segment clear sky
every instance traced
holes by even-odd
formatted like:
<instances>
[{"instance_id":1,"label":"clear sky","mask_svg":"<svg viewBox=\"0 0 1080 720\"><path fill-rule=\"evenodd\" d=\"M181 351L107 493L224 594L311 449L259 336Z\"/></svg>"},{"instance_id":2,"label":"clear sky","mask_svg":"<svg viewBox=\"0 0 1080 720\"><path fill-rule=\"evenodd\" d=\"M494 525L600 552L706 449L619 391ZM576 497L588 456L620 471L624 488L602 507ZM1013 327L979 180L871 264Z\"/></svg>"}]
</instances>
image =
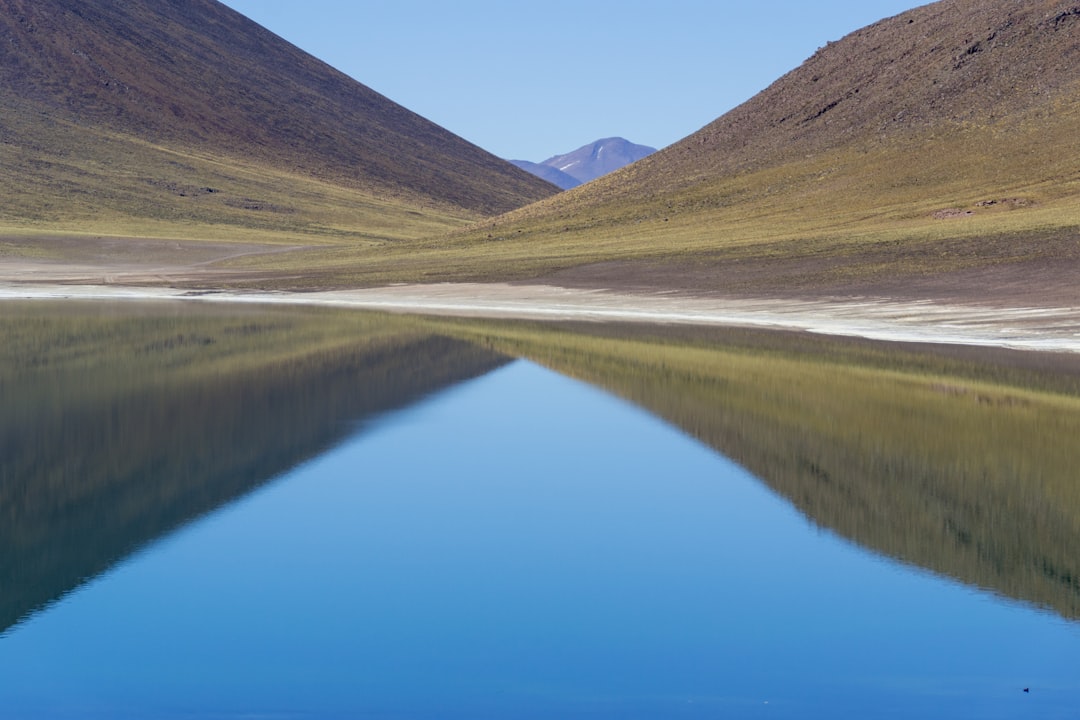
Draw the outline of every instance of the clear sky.
<instances>
[{"instance_id":1,"label":"clear sky","mask_svg":"<svg viewBox=\"0 0 1080 720\"><path fill-rule=\"evenodd\" d=\"M543 0L223 0L233 8L394 101L503 158L539 161L604 137L621 136L633 142L661 148L683 138L749 98L809 57L818 47L877 20L926 3L919 0Z\"/></svg>"}]
</instances>

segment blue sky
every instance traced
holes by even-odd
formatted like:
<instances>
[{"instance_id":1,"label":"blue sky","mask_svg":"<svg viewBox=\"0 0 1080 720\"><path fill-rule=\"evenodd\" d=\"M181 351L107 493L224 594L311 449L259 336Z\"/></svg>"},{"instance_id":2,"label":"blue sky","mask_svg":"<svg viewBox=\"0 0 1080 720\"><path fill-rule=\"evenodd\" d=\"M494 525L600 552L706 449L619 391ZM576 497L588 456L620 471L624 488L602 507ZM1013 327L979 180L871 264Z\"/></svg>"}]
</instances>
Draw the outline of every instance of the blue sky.
<instances>
[{"instance_id":1,"label":"blue sky","mask_svg":"<svg viewBox=\"0 0 1080 720\"><path fill-rule=\"evenodd\" d=\"M727 0L547 0L543 2L500 0L223 0L233 8L380 93L503 158L539 161L603 137L621 136L638 143L662 147L683 138L749 98L810 56L817 48L867 24L925 3L918 0L784 0L731 2Z\"/></svg>"}]
</instances>

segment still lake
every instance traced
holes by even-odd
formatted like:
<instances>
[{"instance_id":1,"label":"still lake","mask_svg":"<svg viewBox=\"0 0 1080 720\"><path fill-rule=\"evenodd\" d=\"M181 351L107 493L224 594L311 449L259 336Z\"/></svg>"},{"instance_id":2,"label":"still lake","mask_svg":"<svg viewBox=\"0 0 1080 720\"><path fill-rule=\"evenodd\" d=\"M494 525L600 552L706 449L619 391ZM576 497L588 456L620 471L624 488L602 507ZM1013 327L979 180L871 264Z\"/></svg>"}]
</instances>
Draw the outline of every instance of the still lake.
<instances>
[{"instance_id":1,"label":"still lake","mask_svg":"<svg viewBox=\"0 0 1080 720\"><path fill-rule=\"evenodd\" d=\"M1080 705L1080 641L1071 576L1062 581L1060 565L1080 553L1072 543L1073 515L1039 522L1067 528L1027 554L1057 566L1051 591L1002 570L998 582L920 561L922 550L880 552L847 525L807 514L815 498L790 497L745 468L776 464L731 460L709 443L706 425L674 422L599 387L548 369L495 341L469 342L406 320L359 319L360 345L342 344L337 315L287 312L83 309L76 316L50 308L4 313L8 349L0 377L0 516L5 523L0 561L0 718L791 718L828 717L1074 718ZM1070 430L1071 417L1044 411L1033 421ZM637 388L669 400L679 392L675 383ZM925 502L931 525L961 522ZM915 412L902 406L881 425L898 428ZM993 554L992 542L979 538L973 557ZM1016 533L997 519L990 532ZM818 479L828 454L812 463ZM734 425L754 428L748 414Z\"/></svg>"}]
</instances>

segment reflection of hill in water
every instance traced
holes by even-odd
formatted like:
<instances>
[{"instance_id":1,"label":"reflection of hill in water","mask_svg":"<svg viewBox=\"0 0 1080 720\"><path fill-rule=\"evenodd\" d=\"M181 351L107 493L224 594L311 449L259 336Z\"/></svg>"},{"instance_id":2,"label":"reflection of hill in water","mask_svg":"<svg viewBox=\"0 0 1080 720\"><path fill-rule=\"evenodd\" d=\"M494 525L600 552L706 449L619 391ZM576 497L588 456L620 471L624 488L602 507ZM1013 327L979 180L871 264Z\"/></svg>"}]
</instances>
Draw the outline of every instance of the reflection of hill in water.
<instances>
[{"instance_id":1,"label":"reflection of hill in water","mask_svg":"<svg viewBox=\"0 0 1080 720\"><path fill-rule=\"evenodd\" d=\"M675 330L656 340L624 338L596 325L575 333L489 324L481 334L466 324L434 324L348 313L243 310L242 317L208 309L126 311L113 315L85 307L57 314L42 304L20 313L5 304L0 351L0 632L161 536L261 485L343 438L367 417L408 404L426 393L486 372L505 361L497 352L520 355L610 390L648 409L741 463L821 525L880 552L1003 594L1052 608L1067 618L1080 618L1080 453L1080 368L1063 374L1017 367L1039 356L1006 354L992 362L970 362L945 355L918 355L879 345L747 332L713 331L708 337ZM484 337L485 350L442 334L440 326L463 337Z\"/></svg>"},{"instance_id":2,"label":"reflection of hill in water","mask_svg":"<svg viewBox=\"0 0 1080 720\"><path fill-rule=\"evenodd\" d=\"M236 317L201 311L195 317L139 314L102 317L96 310L56 317L39 309L21 318L6 307L0 326L8 342L0 357L0 632L105 570L134 551L182 525L237 498L342 439L364 419L408 404L425 394L484 373L505 362L499 356L459 341L422 332L401 321L319 314L312 316L254 311Z\"/></svg>"},{"instance_id":3,"label":"reflection of hill in water","mask_svg":"<svg viewBox=\"0 0 1080 720\"><path fill-rule=\"evenodd\" d=\"M1003 594L1051 608L1067 618L1080 618L1080 409L1076 363L1063 374L1014 366L1042 362L1037 356L1003 353L993 362L979 363L956 358L964 350L943 350L929 357L867 343L846 343L805 337L778 344L778 336L730 331L717 343L676 344L497 329L486 340L494 348L528 357L559 371L611 390L662 417L748 468L819 524L876 551ZM586 327L584 333L611 333Z\"/></svg>"}]
</instances>

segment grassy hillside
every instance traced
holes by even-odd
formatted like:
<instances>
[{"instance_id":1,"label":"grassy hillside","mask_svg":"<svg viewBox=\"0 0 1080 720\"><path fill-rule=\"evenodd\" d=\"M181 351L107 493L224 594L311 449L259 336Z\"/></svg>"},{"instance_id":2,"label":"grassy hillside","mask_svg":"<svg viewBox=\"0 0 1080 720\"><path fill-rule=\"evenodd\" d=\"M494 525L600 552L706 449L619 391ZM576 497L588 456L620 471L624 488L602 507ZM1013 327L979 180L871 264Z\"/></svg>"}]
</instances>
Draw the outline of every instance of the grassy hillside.
<instances>
[{"instance_id":1,"label":"grassy hillside","mask_svg":"<svg viewBox=\"0 0 1080 720\"><path fill-rule=\"evenodd\" d=\"M347 239L413 237L461 225L464 221L514 208L552 194L556 189L446 131L322 63L214 0L100 0L0 0L0 141L5 151L0 176L6 194L0 206L0 228L59 230L193 237L251 232Z\"/></svg>"},{"instance_id":2,"label":"grassy hillside","mask_svg":"<svg viewBox=\"0 0 1080 720\"><path fill-rule=\"evenodd\" d=\"M1067 293L1080 266L1080 96L1080 15L1074 1L944 0L871 25L829 45L757 96L681 142L606 177L458 233L409 246L408 252L366 254L338 276L352 282L376 282L388 279L485 279L551 276L568 283L690 288L723 292L853 292L939 277L938 290L961 278L976 286L1011 281L1026 274Z\"/></svg>"}]
</instances>

